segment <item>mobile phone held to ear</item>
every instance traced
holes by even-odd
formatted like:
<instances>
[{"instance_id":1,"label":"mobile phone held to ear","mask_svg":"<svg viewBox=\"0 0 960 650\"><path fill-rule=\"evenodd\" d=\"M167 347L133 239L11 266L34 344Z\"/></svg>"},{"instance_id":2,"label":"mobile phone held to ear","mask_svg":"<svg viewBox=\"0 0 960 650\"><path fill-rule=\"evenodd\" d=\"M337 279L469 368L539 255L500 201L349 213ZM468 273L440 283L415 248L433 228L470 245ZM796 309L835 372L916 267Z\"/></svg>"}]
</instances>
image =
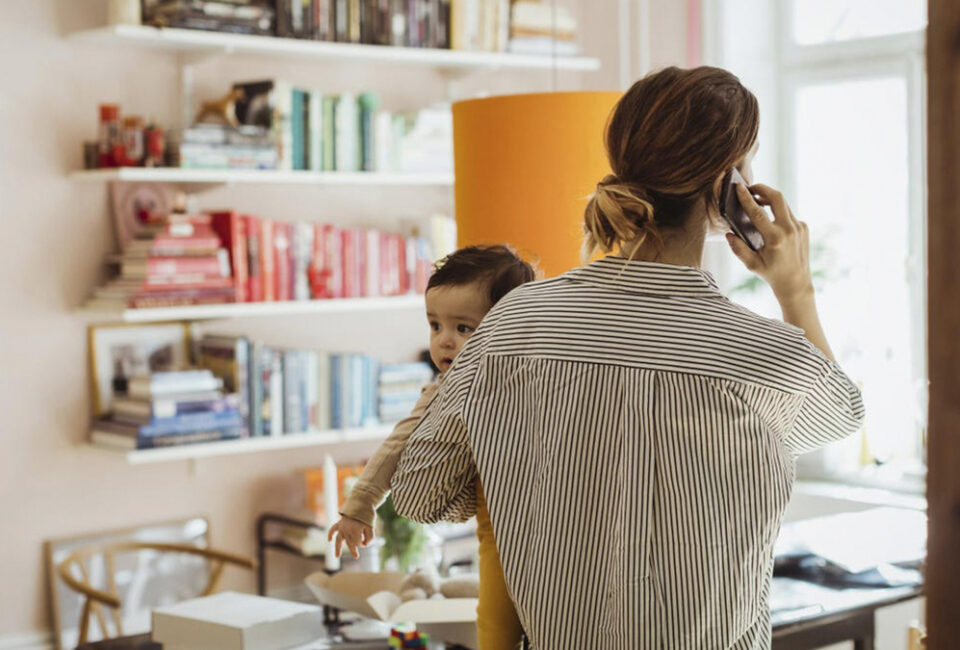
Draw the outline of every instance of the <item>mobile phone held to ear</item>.
<instances>
[{"instance_id":1,"label":"mobile phone held to ear","mask_svg":"<svg viewBox=\"0 0 960 650\"><path fill-rule=\"evenodd\" d=\"M746 182L736 168L732 168L724 177L722 184L719 206L720 213L735 235L745 242L752 250L756 251L763 247L763 238L740 203L735 184L740 183L746 186Z\"/></svg>"}]
</instances>

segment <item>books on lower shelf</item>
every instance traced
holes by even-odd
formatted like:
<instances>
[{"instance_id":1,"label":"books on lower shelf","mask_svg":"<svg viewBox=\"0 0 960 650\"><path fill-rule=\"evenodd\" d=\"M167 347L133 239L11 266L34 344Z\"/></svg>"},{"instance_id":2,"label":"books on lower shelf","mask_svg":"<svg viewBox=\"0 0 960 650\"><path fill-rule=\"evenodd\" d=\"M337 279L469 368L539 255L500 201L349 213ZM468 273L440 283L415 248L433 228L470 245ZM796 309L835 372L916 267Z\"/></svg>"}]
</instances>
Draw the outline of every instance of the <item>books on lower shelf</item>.
<instances>
[{"instance_id":1,"label":"books on lower shelf","mask_svg":"<svg viewBox=\"0 0 960 650\"><path fill-rule=\"evenodd\" d=\"M242 214L231 209L196 215L171 215L154 228L145 230L127 245L120 258L111 255L107 262L120 268L119 275L95 290L87 307L108 310L244 302L262 302L391 296L424 292L435 257L446 253L450 243L437 244L426 238L364 228L344 228L322 223L286 222ZM431 226L430 233L440 232L445 240L451 240L448 230ZM451 221L438 215L432 221Z\"/></svg>"},{"instance_id":2,"label":"books on lower shelf","mask_svg":"<svg viewBox=\"0 0 960 650\"><path fill-rule=\"evenodd\" d=\"M382 364L369 355L283 348L253 342L245 336L204 335L196 344L195 357L200 368L133 377L128 385L127 395L115 398L111 414L93 422L91 439L95 444L128 450L157 448L253 437L272 437L316 431L370 428L399 420L410 413L424 385L432 379L432 371L425 363Z\"/></svg>"}]
</instances>

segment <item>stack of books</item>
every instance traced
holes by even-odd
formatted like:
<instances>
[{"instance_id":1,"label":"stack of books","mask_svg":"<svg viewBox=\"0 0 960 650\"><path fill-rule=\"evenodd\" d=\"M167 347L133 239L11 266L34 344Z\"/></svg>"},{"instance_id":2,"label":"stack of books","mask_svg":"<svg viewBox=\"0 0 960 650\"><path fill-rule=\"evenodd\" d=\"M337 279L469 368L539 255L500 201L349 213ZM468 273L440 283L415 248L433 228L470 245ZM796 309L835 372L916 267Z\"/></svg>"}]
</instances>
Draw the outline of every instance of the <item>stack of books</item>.
<instances>
[{"instance_id":1,"label":"stack of books","mask_svg":"<svg viewBox=\"0 0 960 650\"><path fill-rule=\"evenodd\" d=\"M555 7L550 3L533 0L518 0L512 3L509 31L510 35L508 49L511 53L543 55L574 56L579 55L579 47L577 43L577 21L569 10L561 6Z\"/></svg>"},{"instance_id":2,"label":"stack of books","mask_svg":"<svg viewBox=\"0 0 960 650\"><path fill-rule=\"evenodd\" d=\"M430 239L361 228L341 228L326 224L281 222L226 210L191 217L173 216L155 233L147 231L120 256L110 256L107 262L120 264L120 275L96 290L87 307L108 310L238 302L265 302L318 299L393 296L424 292L435 259L449 251L436 248L449 248L449 229L430 227L440 233ZM433 219L449 221L445 216Z\"/></svg>"},{"instance_id":3,"label":"stack of books","mask_svg":"<svg viewBox=\"0 0 960 650\"><path fill-rule=\"evenodd\" d=\"M92 442L99 445L129 450L156 448L243 438L246 432L238 397L223 393L223 382L207 369L155 373L133 377L128 383L126 395L116 398L112 405L112 414L93 423Z\"/></svg>"},{"instance_id":4,"label":"stack of books","mask_svg":"<svg viewBox=\"0 0 960 650\"><path fill-rule=\"evenodd\" d=\"M267 128L256 126L244 126L237 128L224 125L202 123L172 134L171 148L173 159L172 164L189 169L261 169L270 170L278 168L278 150L272 132Z\"/></svg>"},{"instance_id":5,"label":"stack of books","mask_svg":"<svg viewBox=\"0 0 960 650\"><path fill-rule=\"evenodd\" d=\"M153 307L174 304L199 304L233 302L236 298L228 253L211 224L209 215L188 216L182 215L171 215L141 230L137 238L131 241L120 257L112 256L107 260L120 266L119 276L96 290L90 307Z\"/></svg>"},{"instance_id":6,"label":"stack of books","mask_svg":"<svg viewBox=\"0 0 960 650\"><path fill-rule=\"evenodd\" d=\"M453 170L452 121L450 106L445 104L420 110L395 113L382 108L380 96L374 92L330 94L317 89L302 88L285 81L268 79L234 84L232 89L243 94L235 103L236 118L245 126L234 133L228 128L197 125L185 130L180 137L179 166L190 168L219 168L240 166L246 168L304 171L448 172ZM428 124L433 138L426 149L418 132L410 127L421 120ZM412 169L404 163L410 158L420 163ZM265 150L270 145L277 147L272 158Z\"/></svg>"},{"instance_id":7,"label":"stack of books","mask_svg":"<svg viewBox=\"0 0 960 650\"><path fill-rule=\"evenodd\" d=\"M379 419L384 422L396 422L406 417L410 414L420 397L423 387L433 379L433 371L427 363L408 363L386 364L380 368L378 391L379 397Z\"/></svg>"},{"instance_id":8,"label":"stack of books","mask_svg":"<svg viewBox=\"0 0 960 650\"><path fill-rule=\"evenodd\" d=\"M142 23L158 27L184 28L245 34L270 35L275 34L275 5L280 3L270 0L144 0L142 4L143 10Z\"/></svg>"}]
</instances>

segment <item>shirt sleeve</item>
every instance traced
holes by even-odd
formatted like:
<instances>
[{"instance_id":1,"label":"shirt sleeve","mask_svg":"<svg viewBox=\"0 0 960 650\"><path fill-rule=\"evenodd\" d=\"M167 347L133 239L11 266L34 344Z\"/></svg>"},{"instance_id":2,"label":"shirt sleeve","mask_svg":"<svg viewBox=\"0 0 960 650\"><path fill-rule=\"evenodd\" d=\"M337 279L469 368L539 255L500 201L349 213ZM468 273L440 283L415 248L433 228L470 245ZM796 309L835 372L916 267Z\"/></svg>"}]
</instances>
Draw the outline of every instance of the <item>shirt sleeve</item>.
<instances>
[{"instance_id":1,"label":"shirt sleeve","mask_svg":"<svg viewBox=\"0 0 960 650\"><path fill-rule=\"evenodd\" d=\"M458 522L466 520L476 513L476 494L475 483L478 476L469 442L466 413L471 406L471 395L485 349L490 326L489 316L464 346L413 434L405 447L391 485L394 506L400 515L421 523L432 523L443 520Z\"/></svg>"},{"instance_id":2,"label":"shirt sleeve","mask_svg":"<svg viewBox=\"0 0 960 650\"><path fill-rule=\"evenodd\" d=\"M791 430L786 437L786 445L793 453L798 455L812 451L832 442L842 439L860 429L863 423L865 412L860 389L844 372L837 363L831 361L817 351L823 362L822 373L803 397Z\"/></svg>"},{"instance_id":3,"label":"shirt sleeve","mask_svg":"<svg viewBox=\"0 0 960 650\"><path fill-rule=\"evenodd\" d=\"M372 527L375 519L375 510L385 497L390 488L390 481L395 471L404 447L437 391L437 383L431 383L424 388L419 399L409 416L398 422L390 434L366 464L362 473L340 510L340 514L360 521Z\"/></svg>"}]
</instances>

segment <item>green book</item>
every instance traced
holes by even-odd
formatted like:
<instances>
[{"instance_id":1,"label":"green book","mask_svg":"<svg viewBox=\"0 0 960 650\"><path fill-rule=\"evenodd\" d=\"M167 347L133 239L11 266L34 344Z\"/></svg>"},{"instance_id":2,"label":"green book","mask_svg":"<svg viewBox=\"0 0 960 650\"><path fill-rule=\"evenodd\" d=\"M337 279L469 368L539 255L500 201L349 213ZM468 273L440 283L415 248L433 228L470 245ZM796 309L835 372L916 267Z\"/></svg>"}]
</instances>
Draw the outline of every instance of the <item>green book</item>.
<instances>
[{"instance_id":1,"label":"green book","mask_svg":"<svg viewBox=\"0 0 960 650\"><path fill-rule=\"evenodd\" d=\"M374 139L374 116L380 105L380 97L375 93L368 92L360 95L358 99L359 108L360 162L360 169L364 171L375 171L376 151Z\"/></svg>"},{"instance_id":2,"label":"green book","mask_svg":"<svg viewBox=\"0 0 960 650\"><path fill-rule=\"evenodd\" d=\"M294 88L292 92L291 113L290 113L292 136L292 160L291 162L293 170L305 170L305 143L304 136L303 91Z\"/></svg>"},{"instance_id":3,"label":"green book","mask_svg":"<svg viewBox=\"0 0 960 650\"><path fill-rule=\"evenodd\" d=\"M323 97L321 117L322 123L322 171L334 171L336 168L336 149L335 128L335 97L327 95Z\"/></svg>"}]
</instances>

